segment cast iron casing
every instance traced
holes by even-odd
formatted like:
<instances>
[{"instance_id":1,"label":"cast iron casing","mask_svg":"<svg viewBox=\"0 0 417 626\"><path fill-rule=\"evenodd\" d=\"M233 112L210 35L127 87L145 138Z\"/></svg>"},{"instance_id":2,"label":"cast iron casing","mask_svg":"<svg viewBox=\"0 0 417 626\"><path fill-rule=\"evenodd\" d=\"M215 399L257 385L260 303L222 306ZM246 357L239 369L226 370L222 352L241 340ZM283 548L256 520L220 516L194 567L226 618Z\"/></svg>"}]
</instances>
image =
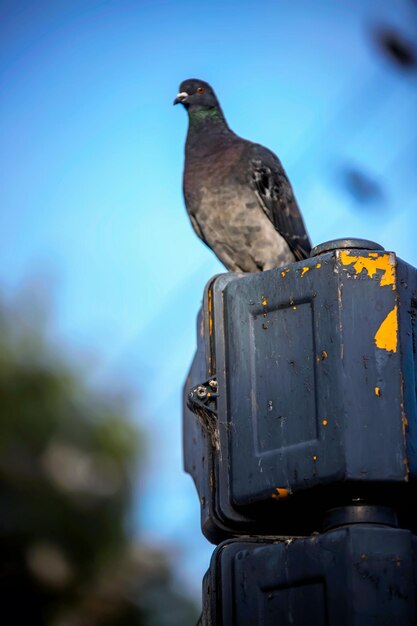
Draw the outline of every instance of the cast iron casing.
<instances>
[{"instance_id":1,"label":"cast iron casing","mask_svg":"<svg viewBox=\"0 0 417 626\"><path fill-rule=\"evenodd\" d=\"M201 500L203 533L214 543L239 532L266 534L287 533L308 533L319 528L322 511L358 498L406 507L415 494L413 481L417 474L416 346L417 270L375 244L358 240L339 240L316 247L312 258L270 271L247 275L227 274L216 277L206 287L199 323L198 349L184 389L184 445L185 469L193 476ZM197 411L198 417L185 406L187 402L195 411L195 388L215 377L217 383L216 412Z\"/></svg>"},{"instance_id":2,"label":"cast iron casing","mask_svg":"<svg viewBox=\"0 0 417 626\"><path fill-rule=\"evenodd\" d=\"M369 524L359 524L339 528L311 537L279 537L268 539L256 537L225 541L215 550L203 586L204 607L201 626L317 626L391 626L395 624L414 626L417 620L415 591L417 571L417 539L407 530Z\"/></svg>"}]
</instances>

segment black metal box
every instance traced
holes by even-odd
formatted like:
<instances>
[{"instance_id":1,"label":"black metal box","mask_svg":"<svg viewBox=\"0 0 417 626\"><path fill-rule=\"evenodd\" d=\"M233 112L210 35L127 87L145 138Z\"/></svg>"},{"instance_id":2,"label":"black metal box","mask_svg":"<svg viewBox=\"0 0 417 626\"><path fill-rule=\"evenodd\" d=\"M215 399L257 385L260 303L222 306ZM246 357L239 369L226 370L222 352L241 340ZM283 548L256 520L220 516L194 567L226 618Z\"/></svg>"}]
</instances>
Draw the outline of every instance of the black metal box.
<instances>
[{"instance_id":1,"label":"black metal box","mask_svg":"<svg viewBox=\"0 0 417 626\"><path fill-rule=\"evenodd\" d=\"M320 511L358 496L386 503L401 497L417 474L416 346L417 270L370 242L337 241L318 248L316 257L275 270L247 275L226 274L215 278L206 288L200 324L199 347L185 387L185 400L199 417L199 422L189 408L184 409L185 467L194 477L202 504L203 532L215 543L232 532L310 532L317 529Z\"/></svg>"},{"instance_id":2,"label":"black metal box","mask_svg":"<svg viewBox=\"0 0 417 626\"><path fill-rule=\"evenodd\" d=\"M417 541L410 531L373 525L352 525L310 537L296 538L277 537L268 541L262 538L225 541L215 551L203 584L204 594L203 626L361 626L416 626L416 608Z\"/></svg>"}]
</instances>

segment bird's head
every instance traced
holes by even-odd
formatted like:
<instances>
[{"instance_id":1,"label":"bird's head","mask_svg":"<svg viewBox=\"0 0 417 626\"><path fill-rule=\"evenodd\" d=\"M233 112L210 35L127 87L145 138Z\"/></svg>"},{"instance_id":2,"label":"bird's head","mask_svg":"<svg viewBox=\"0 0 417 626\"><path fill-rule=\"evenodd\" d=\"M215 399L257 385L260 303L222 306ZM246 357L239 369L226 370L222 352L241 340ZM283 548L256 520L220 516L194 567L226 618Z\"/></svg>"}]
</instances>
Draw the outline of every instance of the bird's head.
<instances>
[{"instance_id":1,"label":"bird's head","mask_svg":"<svg viewBox=\"0 0 417 626\"><path fill-rule=\"evenodd\" d=\"M179 92L176 97L173 104L177 104L181 103L189 112L196 111L208 111L214 109L220 109L220 106L214 91L210 85L204 81L192 78L182 82L179 88Z\"/></svg>"}]
</instances>

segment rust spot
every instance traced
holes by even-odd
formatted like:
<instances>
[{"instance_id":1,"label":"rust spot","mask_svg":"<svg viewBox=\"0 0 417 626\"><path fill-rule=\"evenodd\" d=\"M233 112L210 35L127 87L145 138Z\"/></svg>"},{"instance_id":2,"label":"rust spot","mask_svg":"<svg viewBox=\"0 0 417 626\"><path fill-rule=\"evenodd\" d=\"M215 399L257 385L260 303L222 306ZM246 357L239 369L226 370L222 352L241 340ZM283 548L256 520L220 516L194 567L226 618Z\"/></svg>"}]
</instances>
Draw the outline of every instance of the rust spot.
<instances>
[{"instance_id":1,"label":"rust spot","mask_svg":"<svg viewBox=\"0 0 417 626\"><path fill-rule=\"evenodd\" d=\"M397 316L397 305L395 305L393 309L389 312L381 324L376 333L374 339L376 346L381 349L384 349L389 352L397 352L398 321Z\"/></svg>"},{"instance_id":2,"label":"rust spot","mask_svg":"<svg viewBox=\"0 0 417 626\"><path fill-rule=\"evenodd\" d=\"M394 255L390 253L380 254L373 253L366 256L362 255L359 255L343 250L338 251L338 255L341 265L346 266L353 266L354 271L358 275L365 271L371 280L375 276L378 270L382 271L380 278L380 286L391 285L393 290L395 289L395 259Z\"/></svg>"},{"instance_id":3,"label":"rust spot","mask_svg":"<svg viewBox=\"0 0 417 626\"><path fill-rule=\"evenodd\" d=\"M302 268L300 276L302 277L311 269L308 267L304 267L305 268Z\"/></svg>"},{"instance_id":4,"label":"rust spot","mask_svg":"<svg viewBox=\"0 0 417 626\"><path fill-rule=\"evenodd\" d=\"M276 492L272 494L272 498L278 500L280 500L288 497L289 496L289 492L288 489L284 488L279 488L277 487L275 491Z\"/></svg>"}]
</instances>

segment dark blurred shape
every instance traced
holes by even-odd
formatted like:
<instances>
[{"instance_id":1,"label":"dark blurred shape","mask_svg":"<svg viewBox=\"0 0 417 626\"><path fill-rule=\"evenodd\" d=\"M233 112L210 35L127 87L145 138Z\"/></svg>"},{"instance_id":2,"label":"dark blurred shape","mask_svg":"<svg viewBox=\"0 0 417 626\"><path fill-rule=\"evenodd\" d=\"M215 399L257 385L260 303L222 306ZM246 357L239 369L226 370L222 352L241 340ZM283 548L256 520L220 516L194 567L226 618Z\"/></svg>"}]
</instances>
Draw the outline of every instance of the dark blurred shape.
<instances>
[{"instance_id":1,"label":"dark blurred shape","mask_svg":"<svg viewBox=\"0 0 417 626\"><path fill-rule=\"evenodd\" d=\"M381 28L376 31L375 34L376 41L380 50L394 63L403 69L409 70L417 68L417 54L412 44L404 38L404 36L398 32L390 28Z\"/></svg>"},{"instance_id":2,"label":"dark blurred shape","mask_svg":"<svg viewBox=\"0 0 417 626\"><path fill-rule=\"evenodd\" d=\"M384 197L384 193L380 184L364 172L353 166L346 166L341 173L341 182L343 186L354 199L357 203L370 204L377 203L382 201Z\"/></svg>"},{"instance_id":3,"label":"dark blurred shape","mask_svg":"<svg viewBox=\"0 0 417 626\"><path fill-rule=\"evenodd\" d=\"M87 388L80 375L52 350L33 311L27 298L19 297L14 305L6 305L0 298L0 596L2 616L9 615L8 624L40 626L194 626L197 616L193 603L178 591L167 553L132 540L127 530L132 501L132 482L140 468L141 440L139 431L132 425L125 402L109 398L107 391L98 395Z\"/></svg>"}]
</instances>

